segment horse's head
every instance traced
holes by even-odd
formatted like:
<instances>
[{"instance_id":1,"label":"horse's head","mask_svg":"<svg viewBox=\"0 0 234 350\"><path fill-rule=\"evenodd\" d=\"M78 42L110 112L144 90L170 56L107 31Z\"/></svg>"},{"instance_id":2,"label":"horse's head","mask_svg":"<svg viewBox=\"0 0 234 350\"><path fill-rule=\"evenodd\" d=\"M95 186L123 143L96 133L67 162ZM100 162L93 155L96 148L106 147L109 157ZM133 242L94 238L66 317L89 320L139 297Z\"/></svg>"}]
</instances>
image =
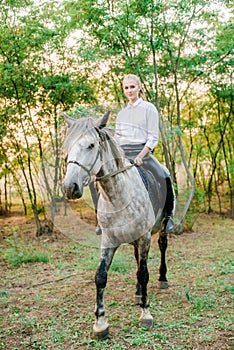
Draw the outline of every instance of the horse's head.
<instances>
[{"instance_id":1,"label":"horse's head","mask_svg":"<svg viewBox=\"0 0 234 350\"><path fill-rule=\"evenodd\" d=\"M80 198L83 193L83 188L90 180L92 176L98 173L102 165L100 149L100 130L105 127L110 113L108 111L102 118L95 122L94 120L90 118L74 119L69 117L63 113L68 127L64 144L64 148L67 154L67 168L65 177L63 183L63 190L68 199Z\"/></svg>"}]
</instances>

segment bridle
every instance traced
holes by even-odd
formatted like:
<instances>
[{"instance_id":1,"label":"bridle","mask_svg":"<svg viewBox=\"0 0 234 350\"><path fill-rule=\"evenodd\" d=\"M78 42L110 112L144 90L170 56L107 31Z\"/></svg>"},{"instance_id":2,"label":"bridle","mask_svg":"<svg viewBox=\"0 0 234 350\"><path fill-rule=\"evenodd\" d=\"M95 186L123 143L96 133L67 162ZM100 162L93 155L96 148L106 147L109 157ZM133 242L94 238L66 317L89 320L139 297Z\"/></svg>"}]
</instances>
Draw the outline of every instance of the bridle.
<instances>
[{"instance_id":1,"label":"bridle","mask_svg":"<svg viewBox=\"0 0 234 350\"><path fill-rule=\"evenodd\" d=\"M79 161L73 160L68 161L67 164L74 164L80 167L86 171L88 173L89 177L83 184L85 186L89 185L91 182L100 181L104 180L110 177L112 177L127 170L131 168L136 165L133 163L132 163L120 169L114 171L108 174L98 177L98 176L93 180L91 180L92 175L91 172L96 163L99 156L100 155L101 157L100 146L99 144L99 148L95 159L92 165L89 169L81 163Z\"/></svg>"},{"instance_id":2,"label":"bridle","mask_svg":"<svg viewBox=\"0 0 234 350\"><path fill-rule=\"evenodd\" d=\"M93 163L90 168L91 169L89 169L81 163L80 162L75 160L71 160L67 162L67 165L72 164L74 164L80 167L87 172L89 177L87 177L89 178L85 180L87 181L84 181L83 185L86 186L90 184L92 175L91 172L96 163L98 159L99 155L101 155L100 148L100 144L98 150L98 151L96 155L96 157Z\"/></svg>"}]
</instances>

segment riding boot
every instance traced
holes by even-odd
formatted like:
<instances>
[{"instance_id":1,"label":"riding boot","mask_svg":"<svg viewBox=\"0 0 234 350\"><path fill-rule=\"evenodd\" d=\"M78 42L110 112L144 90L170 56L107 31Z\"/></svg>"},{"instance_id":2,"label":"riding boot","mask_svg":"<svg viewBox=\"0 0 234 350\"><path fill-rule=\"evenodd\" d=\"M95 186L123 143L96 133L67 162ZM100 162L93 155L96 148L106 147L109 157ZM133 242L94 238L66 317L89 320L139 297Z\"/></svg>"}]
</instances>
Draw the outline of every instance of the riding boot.
<instances>
[{"instance_id":1,"label":"riding boot","mask_svg":"<svg viewBox=\"0 0 234 350\"><path fill-rule=\"evenodd\" d=\"M167 191L166 200L164 208L164 214L165 216L163 222L163 227L162 232L167 233L172 233L174 230L174 225L173 218L175 202L175 195L172 183L170 177L166 177L166 183Z\"/></svg>"}]
</instances>

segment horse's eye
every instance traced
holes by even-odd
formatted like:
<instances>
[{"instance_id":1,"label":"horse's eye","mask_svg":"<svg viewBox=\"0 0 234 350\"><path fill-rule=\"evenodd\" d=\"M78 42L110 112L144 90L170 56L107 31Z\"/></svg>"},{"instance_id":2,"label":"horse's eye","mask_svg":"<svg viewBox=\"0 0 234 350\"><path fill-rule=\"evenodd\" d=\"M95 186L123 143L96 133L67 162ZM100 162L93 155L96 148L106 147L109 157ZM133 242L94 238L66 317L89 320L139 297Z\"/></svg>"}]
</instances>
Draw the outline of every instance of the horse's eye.
<instances>
[{"instance_id":1,"label":"horse's eye","mask_svg":"<svg viewBox=\"0 0 234 350\"><path fill-rule=\"evenodd\" d=\"M93 144L95 143L91 143L88 148L91 149L93 149L95 145Z\"/></svg>"}]
</instances>

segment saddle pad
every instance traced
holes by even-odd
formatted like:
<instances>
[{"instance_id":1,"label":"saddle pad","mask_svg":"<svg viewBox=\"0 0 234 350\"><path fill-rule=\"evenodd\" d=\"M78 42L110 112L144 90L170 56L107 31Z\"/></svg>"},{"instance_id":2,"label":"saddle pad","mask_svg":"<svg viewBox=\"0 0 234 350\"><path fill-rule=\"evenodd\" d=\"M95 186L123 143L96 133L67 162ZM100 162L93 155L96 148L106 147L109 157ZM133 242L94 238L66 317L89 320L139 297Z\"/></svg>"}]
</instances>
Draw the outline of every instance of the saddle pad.
<instances>
[{"instance_id":1,"label":"saddle pad","mask_svg":"<svg viewBox=\"0 0 234 350\"><path fill-rule=\"evenodd\" d=\"M145 187L149 194L150 199L154 210L155 217L157 217L158 212L160 208L163 208L162 201L162 196L160 190L160 185L156 180L152 173L149 171L144 169L140 166L136 166L137 169Z\"/></svg>"}]
</instances>

